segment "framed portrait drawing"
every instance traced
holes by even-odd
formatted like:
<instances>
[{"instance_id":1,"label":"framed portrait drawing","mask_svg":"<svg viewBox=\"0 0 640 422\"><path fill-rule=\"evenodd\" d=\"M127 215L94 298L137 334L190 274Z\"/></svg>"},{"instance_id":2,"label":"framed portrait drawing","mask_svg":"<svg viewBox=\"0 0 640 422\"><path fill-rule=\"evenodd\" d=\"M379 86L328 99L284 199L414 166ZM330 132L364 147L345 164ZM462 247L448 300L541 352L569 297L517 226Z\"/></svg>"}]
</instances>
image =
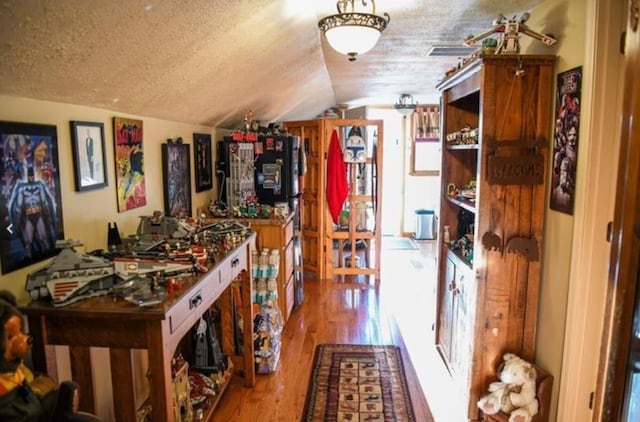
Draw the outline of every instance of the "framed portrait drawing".
<instances>
[{"instance_id":1,"label":"framed portrait drawing","mask_svg":"<svg viewBox=\"0 0 640 422\"><path fill-rule=\"evenodd\" d=\"M115 150L116 184L118 211L123 212L146 205L146 183L144 169L143 136L143 121L139 120L115 117L113 123Z\"/></svg>"},{"instance_id":2,"label":"framed portrait drawing","mask_svg":"<svg viewBox=\"0 0 640 422\"><path fill-rule=\"evenodd\" d=\"M212 154L211 135L207 134L193 133L194 147L195 175L195 191L199 192L212 189L213 185L212 166Z\"/></svg>"},{"instance_id":3,"label":"framed portrait drawing","mask_svg":"<svg viewBox=\"0 0 640 422\"><path fill-rule=\"evenodd\" d=\"M70 127L72 144L75 184L76 191L83 191L101 188L107 186L107 172L105 164L105 151L104 128L103 123L75 121L70 121Z\"/></svg>"},{"instance_id":4,"label":"framed portrait drawing","mask_svg":"<svg viewBox=\"0 0 640 422\"><path fill-rule=\"evenodd\" d=\"M191 198L190 169L190 151L189 144L185 144L172 142L162 144L162 159L163 177L164 197L165 215L173 217L191 217Z\"/></svg>"},{"instance_id":5,"label":"framed portrait drawing","mask_svg":"<svg viewBox=\"0 0 640 422\"><path fill-rule=\"evenodd\" d=\"M57 255L56 241L64 239L61 190L59 172L57 130L55 125L36 124L0 121L0 174L2 174L0 194L0 258L3 274L8 273Z\"/></svg>"}]
</instances>

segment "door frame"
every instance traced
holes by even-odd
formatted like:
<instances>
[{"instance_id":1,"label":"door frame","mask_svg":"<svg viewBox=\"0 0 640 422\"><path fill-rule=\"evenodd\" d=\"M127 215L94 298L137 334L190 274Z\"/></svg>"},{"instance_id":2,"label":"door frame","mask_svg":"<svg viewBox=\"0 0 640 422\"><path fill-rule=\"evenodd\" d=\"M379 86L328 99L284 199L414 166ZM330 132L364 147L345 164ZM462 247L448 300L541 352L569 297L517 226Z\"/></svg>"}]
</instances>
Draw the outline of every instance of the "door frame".
<instances>
[{"instance_id":1,"label":"door frame","mask_svg":"<svg viewBox=\"0 0 640 422\"><path fill-rule=\"evenodd\" d=\"M585 36L585 64L583 97L590 101L583 101L583 121L587 124L585 137L590 139L590 147L584 151L589 154L582 167L577 169L582 179L580 194L576 195L575 227L572 242L573 255L571 265L564 348L560 378L557 420L590 420L595 413L590 408L591 394L595 391L598 378L598 366L607 288L607 271L609 264L610 244L606 240L607 223L614 218L616 175L620 141L620 128L611 122L618 122L622 107L621 99L624 87L620 82L622 58L619 52L619 39L623 23L624 7L617 0L603 0L598 2L587 2L585 12L587 30ZM596 207L589 205L595 202L602 205Z\"/></svg>"},{"instance_id":2,"label":"door frame","mask_svg":"<svg viewBox=\"0 0 640 422\"><path fill-rule=\"evenodd\" d=\"M638 256L640 252L640 193L638 187L640 180L640 134L637 128L637 121L640 116L640 84L635 80L640 69L640 29L638 25L640 0L629 0L627 4L629 13L627 18L625 50L625 70L624 81L625 95L621 121L621 142L615 212L611 232L612 242L605 313L598 382L595 397L595 410L591 421L621 421L626 375L626 367L633 317L639 267Z\"/></svg>"}]
</instances>

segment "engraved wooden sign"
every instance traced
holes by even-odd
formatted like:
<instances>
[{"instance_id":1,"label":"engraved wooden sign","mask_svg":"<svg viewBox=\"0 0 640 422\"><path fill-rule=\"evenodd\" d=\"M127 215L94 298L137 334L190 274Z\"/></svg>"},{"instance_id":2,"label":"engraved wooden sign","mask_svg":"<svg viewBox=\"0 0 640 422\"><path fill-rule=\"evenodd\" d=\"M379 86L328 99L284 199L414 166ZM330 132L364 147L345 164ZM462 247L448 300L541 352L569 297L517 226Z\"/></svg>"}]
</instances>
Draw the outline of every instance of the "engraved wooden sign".
<instances>
[{"instance_id":1,"label":"engraved wooden sign","mask_svg":"<svg viewBox=\"0 0 640 422\"><path fill-rule=\"evenodd\" d=\"M535 185L543 183L544 169L545 164L543 155L538 154L533 155L513 156L500 156L492 155L488 157L488 183L494 185Z\"/></svg>"}]
</instances>

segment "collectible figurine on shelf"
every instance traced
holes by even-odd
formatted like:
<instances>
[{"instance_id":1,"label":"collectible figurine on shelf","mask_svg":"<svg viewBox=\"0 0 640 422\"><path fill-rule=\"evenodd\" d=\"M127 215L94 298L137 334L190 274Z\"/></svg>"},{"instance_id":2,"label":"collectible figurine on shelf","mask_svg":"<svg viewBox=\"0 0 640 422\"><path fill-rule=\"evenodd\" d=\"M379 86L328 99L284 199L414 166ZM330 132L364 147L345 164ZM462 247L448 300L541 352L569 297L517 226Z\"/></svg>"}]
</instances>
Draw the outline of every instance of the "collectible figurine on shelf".
<instances>
[{"instance_id":1,"label":"collectible figurine on shelf","mask_svg":"<svg viewBox=\"0 0 640 422\"><path fill-rule=\"evenodd\" d=\"M495 54L518 54L520 50L519 37L521 33L525 34L549 46L554 45L557 41L552 35L540 33L529 28L525 23L530 17L530 13L524 13L518 21L515 16L508 20L503 14L499 14L497 18L493 21L493 27L489 30L475 36L469 36L463 44L467 46L472 46L477 42L486 38L495 33L501 34L500 39L495 50Z\"/></svg>"}]
</instances>

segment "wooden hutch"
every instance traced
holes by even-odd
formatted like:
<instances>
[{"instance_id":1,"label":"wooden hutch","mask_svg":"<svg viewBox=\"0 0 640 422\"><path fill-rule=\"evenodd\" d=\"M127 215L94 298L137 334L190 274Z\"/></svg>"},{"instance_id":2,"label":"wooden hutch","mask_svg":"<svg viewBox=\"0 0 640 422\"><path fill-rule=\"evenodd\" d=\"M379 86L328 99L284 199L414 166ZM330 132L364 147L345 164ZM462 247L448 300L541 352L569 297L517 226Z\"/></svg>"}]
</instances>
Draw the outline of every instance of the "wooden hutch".
<instances>
[{"instance_id":1,"label":"wooden hutch","mask_svg":"<svg viewBox=\"0 0 640 422\"><path fill-rule=\"evenodd\" d=\"M546 189L549 178L549 137L555 57L548 55L495 55L478 57L457 70L437 85L442 94L442 193L438 250L440 259L438 273L436 333L437 348L450 375L450 379L466 405L469 421L481 418L476 402L495 378L495 368L505 352L513 352L530 361L534 358L543 234L543 225L546 203Z\"/></svg>"}]
</instances>

